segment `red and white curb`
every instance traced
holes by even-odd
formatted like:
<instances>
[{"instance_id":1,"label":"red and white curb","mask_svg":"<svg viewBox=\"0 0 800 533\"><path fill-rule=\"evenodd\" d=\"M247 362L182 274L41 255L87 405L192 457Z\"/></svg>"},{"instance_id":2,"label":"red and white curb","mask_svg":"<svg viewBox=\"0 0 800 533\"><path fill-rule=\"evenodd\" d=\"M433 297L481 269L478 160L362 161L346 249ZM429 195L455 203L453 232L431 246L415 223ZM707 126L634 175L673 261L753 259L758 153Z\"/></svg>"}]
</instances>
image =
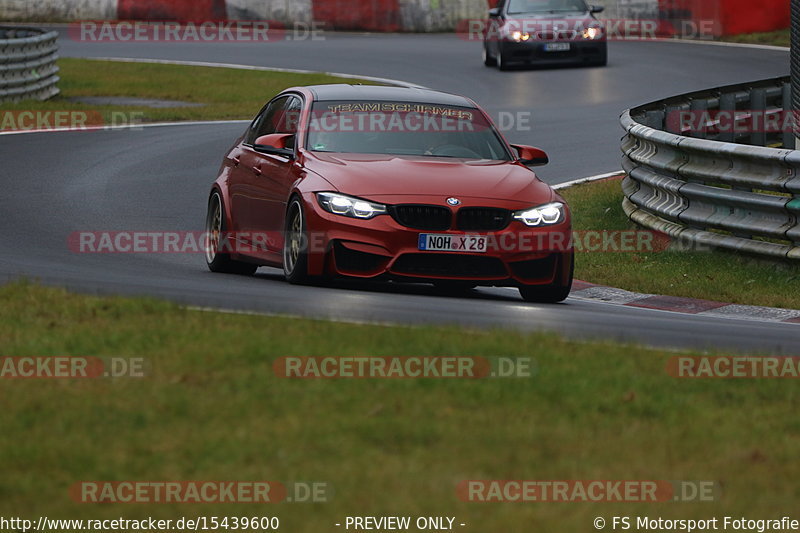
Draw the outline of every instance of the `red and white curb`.
<instances>
[{"instance_id":1,"label":"red and white curb","mask_svg":"<svg viewBox=\"0 0 800 533\"><path fill-rule=\"evenodd\" d=\"M689 298L639 293L575 280L570 298L598 301L631 307L658 310L709 317L740 319L770 322L800 323L800 310L744 305Z\"/></svg>"}]
</instances>

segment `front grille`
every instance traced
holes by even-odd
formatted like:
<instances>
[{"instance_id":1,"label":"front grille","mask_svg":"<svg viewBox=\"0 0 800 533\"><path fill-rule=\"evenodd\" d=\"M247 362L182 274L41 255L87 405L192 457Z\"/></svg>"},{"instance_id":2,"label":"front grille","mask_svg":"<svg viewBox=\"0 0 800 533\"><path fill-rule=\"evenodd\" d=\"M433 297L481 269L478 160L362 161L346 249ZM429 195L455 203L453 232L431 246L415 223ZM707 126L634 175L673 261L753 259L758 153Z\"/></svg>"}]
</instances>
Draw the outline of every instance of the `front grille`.
<instances>
[{"instance_id":1,"label":"front grille","mask_svg":"<svg viewBox=\"0 0 800 533\"><path fill-rule=\"evenodd\" d=\"M442 253L414 253L401 255L395 262L391 270L396 273L419 276L474 278L504 278L508 276L507 270L500 259L491 257Z\"/></svg>"},{"instance_id":2,"label":"front grille","mask_svg":"<svg viewBox=\"0 0 800 533\"><path fill-rule=\"evenodd\" d=\"M457 217L457 225L458 229L466 231L498 231L507 227L511 218L511 212L505 209L476 207L470 207L459 210Z\"/></svg>"},{"instance_id":3,"label":"front grille","mask_svg":"<svg viewBox=\"0 0 800 533\"><path fill-rule=\"evenodd\" d=\"M578 32L574 30L562 30L560 31L544 30L533 34L534 40L541 41L570 40L574 40L578 37Z\"/></svg>"},{"instance_id":4,"label":"front grille","mask_svg":"<svg viewBox=\"0 0 800 533\"><path fill-rule=\"evenodd\" d=\"M423 230L446 230L450 228L452 219L452 215L450 209L440 206L406 204L391 207L389 211L392 217L400 224L409 228Z\"/></svg>"}]
</instances>

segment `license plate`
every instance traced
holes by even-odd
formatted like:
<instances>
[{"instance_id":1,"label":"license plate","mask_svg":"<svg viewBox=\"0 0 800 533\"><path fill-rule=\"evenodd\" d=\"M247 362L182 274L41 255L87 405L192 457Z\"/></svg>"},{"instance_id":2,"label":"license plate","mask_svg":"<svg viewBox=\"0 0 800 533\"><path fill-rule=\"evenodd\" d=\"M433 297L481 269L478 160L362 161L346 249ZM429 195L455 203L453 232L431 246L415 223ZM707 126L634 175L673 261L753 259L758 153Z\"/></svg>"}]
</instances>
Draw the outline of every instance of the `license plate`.
<instances>
[{"instance_id":1,"label":"license plate","mask_svg":"<svg viewBox=\"0 0 800 533\"><path fill-rule=\"evenodd\" d=\"M419 250L424 251L459 252L484 253L487 251L487 237L479 235L462 235L440 234L419 234Z\"/></svg>"},{"instance_id":2,"label":"license plate","mask_svg":"<svg viewBox=\"0 0 800 533\"><path fill-rule=\"evenodd\" d=\"M544 50L549 52L570 51L570 43L546 43L544 46Z\"/></svg>"}]
</instances>

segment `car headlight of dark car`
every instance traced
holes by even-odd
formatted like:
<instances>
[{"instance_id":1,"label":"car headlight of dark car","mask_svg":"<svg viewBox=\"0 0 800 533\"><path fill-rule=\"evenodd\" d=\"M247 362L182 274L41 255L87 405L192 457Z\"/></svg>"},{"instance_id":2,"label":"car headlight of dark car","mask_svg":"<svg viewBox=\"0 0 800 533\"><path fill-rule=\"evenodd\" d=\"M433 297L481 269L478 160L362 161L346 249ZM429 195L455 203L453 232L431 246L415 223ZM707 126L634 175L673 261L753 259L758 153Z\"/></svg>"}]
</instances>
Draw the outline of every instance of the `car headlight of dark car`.
<instances>
[{"instance_id":1,"label":"car headlight of dark car","mask_svg":"<svg viewBox=\"0 0 800 533\"><path fill-rule=\"evenodd\" d=\"M553 225L557 224L563 221L565 217L565 205L560 202L554 202L523 210L517 211L513 213L513 218L521 222L530 227Z\"/></svg>"},{"instance_id":2,"label":"car headlight of dark car","mask_svg":"<svg viewBox=\"0 0 800 533\"><path fill-rule=\"evenodd\" d=\"M358 198L337 193L327 192L321 192L316 194L319 205L325 210L333 214L360 219L370 219L376 216L388 213L385 205L372 202Z\"/></svg>"}]
</instances>

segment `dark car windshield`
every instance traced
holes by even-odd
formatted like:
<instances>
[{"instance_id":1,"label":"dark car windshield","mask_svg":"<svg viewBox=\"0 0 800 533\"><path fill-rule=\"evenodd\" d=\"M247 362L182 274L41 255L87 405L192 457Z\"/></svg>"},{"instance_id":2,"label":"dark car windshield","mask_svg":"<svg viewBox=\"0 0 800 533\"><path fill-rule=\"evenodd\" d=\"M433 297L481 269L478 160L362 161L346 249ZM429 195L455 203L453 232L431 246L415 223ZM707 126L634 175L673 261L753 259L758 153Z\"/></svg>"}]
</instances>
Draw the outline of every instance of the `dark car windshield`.
<instances>
[{"instance_id":1,"label":"dark car windshield","mask_svg":"<svg viewBox=\"0 0 800 533\"><path fill-rule=\"evenodd\" d=\"M483 160L509 160L510 157L494 127L479 110L474 108L418 103L383 101L318 101L313 106L308 128L307 149L318 152L350 153L444 157Z\"/></svg>"},{"instance_id":2,"label":"dark car windshield","mask_svg":"<svg viewBox=\"0 0 800 533\"><path fill-rule=\"evenodd\" d=\"M584 0L509 0L508 14L539 13L578 12L587 12L588 8Z\"/></svg>"}]
</instances>

